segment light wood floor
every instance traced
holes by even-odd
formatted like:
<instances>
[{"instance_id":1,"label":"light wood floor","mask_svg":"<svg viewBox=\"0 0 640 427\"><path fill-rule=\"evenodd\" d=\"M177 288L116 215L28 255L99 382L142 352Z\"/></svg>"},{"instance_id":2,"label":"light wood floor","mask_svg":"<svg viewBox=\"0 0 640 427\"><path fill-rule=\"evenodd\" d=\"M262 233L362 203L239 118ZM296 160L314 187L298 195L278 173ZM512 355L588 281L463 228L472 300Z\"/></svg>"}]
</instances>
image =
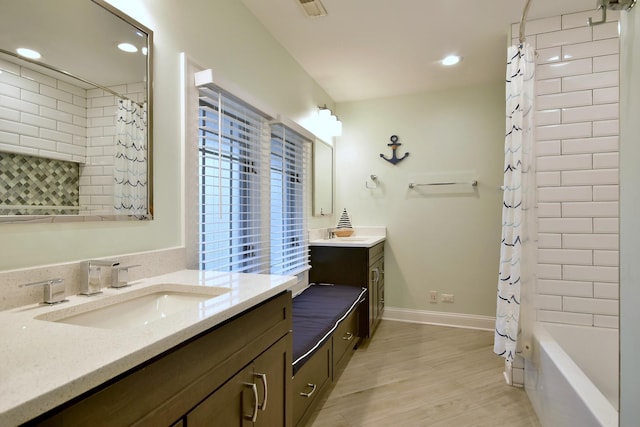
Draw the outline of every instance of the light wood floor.
<instances>
[{"instance_id":1,"label":"light wood floor","mask_svg":"<svg viewBox=\"0 0 640 427\"><path fill-rule=\"evenodd\" d=\"M503 375L504 360L492 353L493 332L386 321L382 321L373 337L356 351L333 389L308 423L310 427L401 427L426 426L451 427L483 426L536 427L540 425L523 389L506 386Z\"/></svg>"}]
</instances>

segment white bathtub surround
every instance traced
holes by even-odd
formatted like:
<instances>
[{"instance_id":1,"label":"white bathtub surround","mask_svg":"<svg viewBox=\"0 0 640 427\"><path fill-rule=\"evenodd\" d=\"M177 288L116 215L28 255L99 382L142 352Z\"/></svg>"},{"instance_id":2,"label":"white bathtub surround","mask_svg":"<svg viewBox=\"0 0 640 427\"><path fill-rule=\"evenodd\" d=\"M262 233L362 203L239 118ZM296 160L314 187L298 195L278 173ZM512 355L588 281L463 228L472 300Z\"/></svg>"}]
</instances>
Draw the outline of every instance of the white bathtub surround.
<instances>
[{"instance_id":1,"label":"white bathtub surround","mask_svg":"<svg viewBox=\"0 0 640 427\"><path fill-rule=\"evenodd\" d=\"M586 17L592 17L594 12L583 12L527 22L527 41L536 44L538 50L536 83L536 128L539 246L536 318L548 322L592 326L598 328L618 328L617 302L618 266L619 169L618 164L619 59L618 12L608 11L606 24L592 27L586 27ZM517 35L518 24L511 29Z\"/></svg>"},{"instance_id":2,"label":"white bathtub surround","mask_svg":"<svg viewBox=\"0 0 640 427\"><path fill-rule=\"evenodd\" d=\"M544 427L569 426L593 426L618 427L618 388L617 384L618 370L618 337L617 330L550 323L537 323L534 329L534 350L532 358L526 360L525 375L525 388L541 423ZM584 342L592 343L585 352Z\"/></svg>"},{"instance_id":3,"label":"white bathtub surround","mask_svg":"<svg viewBox=\"0 0 640 427\"><path fill-rule=\"evenodd\" d=\"M69 302L53 306L33 305L0 312L0 334L3 338L2 387L0 391L0 425L18 425L83 393L196 335L211 328L265 300L286 290L296 279L290 276L277 276L185 270L137 281L130 287L123 289L105 289L102 294L90 298L75 295L70 297ZM179 311L161 319L134 327L107 329L38 320L36 316L55 316L55 311L81 309L83 304L104 301L106 305L110 296L133 292L159 284L170 284L180 286L217 287L230 289L225 293L206 302L206 310L201 309Z\"/></svg>"},{"instance_id":4,"label":"white bathtub surround","mask_svg":"<svg viewBox=\"0 0 640 427\"><path fill-rule=\"evenodd\" d=\"M42 298L42 289L37 287L18 288L22 284L57 278L65 279L66 295L75 295L79 293L84 274L86 274L85 260L59 264L42 266L23 269L4 271L0 272L0 310L6 310L40 302ZM183 247L122 255L103 258L111 260L118 260L123 266L130 265L140 265L129 270L129 280L135 280L181 270L186 268L185 250Z\"/></svg>"},{"instance_id":5,"label":"white bathtub surround","mask_svg":"<svg viewBox=\"0 0 640 427\"><path fill-rule=\"evenodd\" d=\"M618 293L619 271L618 253L619 201L618 137L619 67L618 12L608 11L607 23L593 27L585 26L586 18L594 16L590 11L527 22L527 41L537 46L536 113L538 256L536 272L535 318L570 335L560 344L543 328L535 328L537 335L532 341L533 355L526 360L525 387L543 426L574 425L617 426L617 396L606 390L617 390L618 369L617 361ZM583 374L594 368L615 383L601 387L607 396L599 395L597 374L590 380ZM598 362L590 368L583 359L593 355ZM511 34L517 34L518 25L514 23Z\"/></svg>"},{"instance_id":6,"label":"white bathtub surround","mask_svg":"<svg viewBox=\"0 0 640 427\"><path fill-rule=\"evenodd\" d=\"M533 268L527 268L535 261L528 255L535 253L529 249L534 243L532 239L534 235L531 225L535 223L532 208L535 203L535 194L532 190L535 176L533 145L533 139L534 61L534 50L527 42L509 47L507 55L506 88L506 117L502 220L502 238L501 243L494 348L495 353L506 358L507 364L506 377L509 384L513 383L511 363L521 350L518 344L519 335L526 331L527 335L524 339L528 341L528 326L521 325L521 309L522 295L521 288L533 285Z\"/></svg>"}]
</instances>

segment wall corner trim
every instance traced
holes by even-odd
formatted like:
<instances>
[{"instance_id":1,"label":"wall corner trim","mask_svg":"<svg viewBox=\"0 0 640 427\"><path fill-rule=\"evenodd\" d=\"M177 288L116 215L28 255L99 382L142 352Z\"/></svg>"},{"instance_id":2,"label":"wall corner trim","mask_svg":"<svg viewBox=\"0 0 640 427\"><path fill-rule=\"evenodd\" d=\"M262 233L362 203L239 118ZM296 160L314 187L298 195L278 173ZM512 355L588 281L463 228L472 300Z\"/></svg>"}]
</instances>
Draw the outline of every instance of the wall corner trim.
<instances>
[{"instance_id":1,"label":"wall corner trim","mask_svg":"<svg viewBox=\"0 0 640 427\"><path fill-rule=\"evenodd\" d=\"M432 325L493 331L495 327L495 317L468 314L439 312L423 310L407 309L390 307L386 307L382 318L385 320L399 321Z\"/></svg>"}]
</instances>

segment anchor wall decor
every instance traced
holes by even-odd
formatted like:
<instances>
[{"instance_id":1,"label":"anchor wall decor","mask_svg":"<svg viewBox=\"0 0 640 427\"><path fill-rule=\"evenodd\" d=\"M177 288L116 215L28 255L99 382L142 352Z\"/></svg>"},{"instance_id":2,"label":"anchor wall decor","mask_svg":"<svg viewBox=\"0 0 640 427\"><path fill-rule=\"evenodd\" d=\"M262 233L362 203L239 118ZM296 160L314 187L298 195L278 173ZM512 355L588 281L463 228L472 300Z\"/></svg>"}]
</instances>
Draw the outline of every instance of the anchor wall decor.
<instances>
[{"instance_id":1,"label":"anchor wall decor","mask_svg":"<svg viewBox=\"0 0 640 427\"><path fill-rule=\"evenodd\" d=\"M385 157L381 152L380 157L394 165L398 163L408 157L410 153L406 152L402 157L398 158L397 155L397 148L403 144L398 142L398 136L393 134L390 138L391 143L387 144L392 150L392 157L390 158Z\"/></svg>"}]
</instances>

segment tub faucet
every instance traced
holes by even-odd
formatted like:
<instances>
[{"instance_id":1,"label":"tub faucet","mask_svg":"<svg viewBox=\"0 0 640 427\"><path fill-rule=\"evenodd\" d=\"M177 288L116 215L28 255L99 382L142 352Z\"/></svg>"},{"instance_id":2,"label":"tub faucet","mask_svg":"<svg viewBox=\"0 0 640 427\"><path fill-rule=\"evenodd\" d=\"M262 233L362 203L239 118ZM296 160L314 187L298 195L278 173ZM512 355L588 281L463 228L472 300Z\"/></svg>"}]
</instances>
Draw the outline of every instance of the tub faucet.
<instances>
[{"instance_id":1,"label":"tub faucet","mask_svg":"<svg viewBox=\"0 0 640 427\"><path fill-rule=\"evenodd\" d=\"M86 265L87 267L87 273L85 279L82 284L80 294L89 296L100 293L102 288L105 287L105 275L103 267L107 267L112 268L119 265L119 261L89 260Z\"/></svg>"}]
</instances>

